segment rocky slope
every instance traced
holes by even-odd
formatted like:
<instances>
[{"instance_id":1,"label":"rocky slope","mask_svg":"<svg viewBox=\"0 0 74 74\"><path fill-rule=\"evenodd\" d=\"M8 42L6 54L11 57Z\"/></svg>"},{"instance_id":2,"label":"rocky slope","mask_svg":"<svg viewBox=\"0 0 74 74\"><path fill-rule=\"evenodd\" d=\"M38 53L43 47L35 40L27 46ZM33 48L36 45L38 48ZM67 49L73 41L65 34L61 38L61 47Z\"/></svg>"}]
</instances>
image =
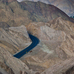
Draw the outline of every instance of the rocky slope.
<instances>
[{"instance_id":1,"label":"rocky slope","mask_svg":"<svg viewBox=\"0 0 74 74\"><path fill-rule=\"evenodd\" d=\"M53 73L58 74L74 74L74 57L69 59L68 59L63 62L63 61L57 64L56 64L50 68L41 73L42 74L55 74Z\"/></svg>"},{"instance_id":2,"label":"rocky slope","mask_svg":"<svg viewBox=\"0 0 74 74\"><path fill-rule=\"evenodd\" d=\"M26 29L25 26L21 25L23 26L17 27L13 27L5 28L7 27L4 28L0 27L0 47L6 48L11 54L17 53L16 52L21 50L25 48L29 45L30 45L30 40ZM23 44L22 45L22 43L23 43Z\"/></svg>"},{"instance_id":3,"label":"rocky slope","mask_svg":"<svg viewBox=\"0 0 74 74\"><path fill-rule=\"evenodd\" d=\"M27 73L30 74L34 74L36 73L31 70L29 70L28 66L20 60L14 57L13 58L13 54L15 54L17 52L22 50L31 44L31 40L30 40L26 29L25 26L21 25L23 26L15 27L8 27L10 26L4 23L2 23L0 25L0 69L1 67L0 72L3 73L7 74L5 73L10 74L20 74L25 73L23 74ZM4 24L4 27L3 25Z\"/></svg>"},{"instance_id":4,"label":"rocky slope","mask_svg":"<svg viewBox=\"0 0 74 74\"><path fill-rule=\"evenodd\" d=\"M12 0L5 0L7 1L3 0L5 1L0 1L0 22L4 22L8 24L10 26L15 26L26 25L30 23L31 22L35 22L33 21L40 22L47 22L54 19L58 17L61 17L67 20L71 19L66 15L66 14L56 7L52 5L48 4L45 4L41 2L32 2L24 1L26 2L21 2L17 3L19 2Z\"/></svg>"},{"instance_id":5,"label":"rocky slope","mask_svg":"<svg viewBox=\"0 0 74 74\"><path fill-rule=\"evenodd\" d=\"M29 70L28 66L20 60L12 56L7 50L8 49L4 49L3 47L0 47L0 67L6 71L7 73L8 74L19 74L23 73L21 74L25 73L23 74L27 73L29 74L33 74L35 73L31 70ZM3 72L5 71L1 70L3 74Z\"/></svg>"},{"instance_id":6,"label":"rocky slope","mask_svg":"<svg viewBox=\"0 0 74 74\"><path fill-rule=\"evenodd\" d=\"M59 8L63 11L70 16L73 16L74 14L74 0L29 0L27 1L32 1L36 2L39 1L49 4L51 4ZM22 0L24 1L26 0Z\"/></svg>"},{"instance_id":7,"label":"rocky slope","mask_svg":"<svg viewBox=\"0 0 74 74\"><path fill-rule=\"evenodd\" d=\"M26 1L22 1L24 2L20 2L21 7L25 10L29 11L31 13L31 17L30 18L34 21L46 22L54 19L58 17L61 17L67 20L69 20L69 17L62 11L56 7L52 5L43 3L42 2L38 2Z\"/></svg>"},{"instance_id":8,"label":"rocky slope","mask_svg":"<svg viewBox=\"0 0 74 74\"><path fill-rule=\"evenodd\" d=\"M0 67L0 74L7 74L7 72Z\"/></svg>"},{"instance_id":9,"label":"rocky slope","mask_svg":"<svg viewBox=\"0 0 74 74\"><path fill-rule=\"evenodd\" d=\"M3 71L1 72L5 72L5 71L10 74L15 74L19 73L17 74L24 73L33 74L40 73L44 74L44 73L48 74L49 73L53 74L53 72L55 72L57 74L64 72L65 73L70 67L74 65L73 61L74 53L73 51L74 47L74 23L65 20L60 17L58 18L53 20L46 23L40 22L34 22L29 24L25 26L14 27L10 27L8 24L2 23L1 22L0 29L0 67L6 71L1 70ZM26 27L27 28L28 32L32 34L40 39L40 43L31 51L33 52L29 52L20 59L17 59L11 55L20 50L26 48L26 46L28 46L31 42L26 31ZM56 71L54 68L55 65ZM3 26L2 24L4 24L4 28ZM54 69L54 71L53 71L52 69ZM18 47L19 49L16 48ZM51 73L50 71L51 70Z\"/></svg>"},{"instance_id":10,"label":"rocky slope","mask_svg":"<svg viewBox=\"0 0 74 74\"><path fill-rule=\"evenodd\" d=\"M73 51L74 47L74 37L73 39L74 33L74 23L70 22L71 21L66 21L60 17L47 23L40 22L36 23L37 22L31 23L30 24L26 26L28 31L28 32L32 34L40 39L40 42L38 46L33 49L31 53L30 52L22 57L21 60L27 64L29 68L30 68L35 71L39 71L40 73L46 69L49 68L51 69L51 67L58 63L62 62L62 66L64 66L64 64L63 64L66 59L70 60L69 59L69 58L74 57L74 51L73 53L74 49ZM71 63L69 63L70 65L68 68L72 66L73 64L71 66ZM56 67L57 69L58 64ZM67 70L66 68L65 72ZM50 71L53 72L53 71L54 70ZM68 64L67 61L66 63ZM48 72L46 73L48 74ZM72 63L72 60L71 61ZM63 70L63 67L62 68Z\"/></svg>"},{"instance_id":11,"label":"rocky slope","mask_svg":"<svg viewBox=\"0 0 74 74\"><path fill-rule=\"evenodd\" d=\"M1 0L0 2L0 22L4 22L11 26L15 26L24 25L28 24L31 20L28 18L29 12L25 10L25 11L21 9L21 8L17 1L13 1L8 3L5 2L4 4Z\"/></svg>"},{"instance_id":12,"label":"rocky slope","mask_svg":"<svg viewBox=\"0 0 74 74\"><path fill-rule=\"evenodd\" d=\"M61 72L60 69L63 70L63 68L64 68L66 72L67 68L69 68L74 65L71 58L74 57L74 23L73 24L70 20L69 22L69 17L63 12L57 8L51 5L47 5L43 3L39 2L21 2L26 5L24 6L25 5L20 6L20 5L21 4L16 1L9 0L7 0L11 2L6 3L0 2L0 69L1 67L0 72L2 73L6 71L7 73L12 74L38 74L43 72L50 73L48 70L50 70L47 68L50 68L52 71L53 73L53 67L56 63L56 73L58 70L58 73ZM22 58L18 59L12 56L14 54L19 51L20 51L25 48L31 44L31 40L29 38L27 31L40 39L40 43L30 52L29 52L25 55ZM57 63L61 64L57 69L58 64ZM12 27L14 26L18 26L19 27ZM63 67L65 64L66 66L67 67ZM44 21L42 22L37 22L39 21ZM67 65L68 63L69 65L68 67ZM22 26L19 26L20 24ZM48 23L43 23L46 22ZM70 62L67 62L68 61ZM62 68L61 66L62 65Z\"/></svg>"}]
</instances>

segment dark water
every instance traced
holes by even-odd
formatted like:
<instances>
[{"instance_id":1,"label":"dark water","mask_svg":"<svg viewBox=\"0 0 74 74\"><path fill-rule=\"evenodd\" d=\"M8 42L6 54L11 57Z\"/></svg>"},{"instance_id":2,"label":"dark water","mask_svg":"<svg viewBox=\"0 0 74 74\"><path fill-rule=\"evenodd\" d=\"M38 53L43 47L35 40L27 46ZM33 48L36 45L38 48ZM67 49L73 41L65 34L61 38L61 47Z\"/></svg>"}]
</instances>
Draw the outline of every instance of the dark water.
<instances>
[{"instance_id":1,"label":"dark water","mask_svg":"<svg viewBox=\"0 0 74 74\"><path fill-rule=\"evenodd\" d=\"M14 55L13 56L17 58L20 58L24 55L31 50L36 46L37 46L38 42L39 44L39 39L36 37L30 34L29 35L30 39L32 40L32 44L26 48Z\"/></svg>"}]
</instances>

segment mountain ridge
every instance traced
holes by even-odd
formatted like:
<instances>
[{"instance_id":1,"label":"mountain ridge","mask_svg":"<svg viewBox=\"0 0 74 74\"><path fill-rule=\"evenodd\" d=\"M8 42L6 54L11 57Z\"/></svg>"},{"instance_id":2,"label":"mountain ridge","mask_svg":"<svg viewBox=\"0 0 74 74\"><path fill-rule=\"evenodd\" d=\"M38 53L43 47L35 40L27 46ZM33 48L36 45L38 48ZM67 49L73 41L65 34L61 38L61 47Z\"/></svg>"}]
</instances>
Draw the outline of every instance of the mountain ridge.
<instances>
[{"instance_id":1,"label":"mountain ridge","mask_svg":"<svg viewBox=\"0 0 74 74\"><path fill-rule=\"evenodd\" d=\"M66 13L67 15L72 16L74 15L74 0L29 0L27 1L32 1L36 2L39 1L49 4L51 4L57 7ZM22 0L25 1L27 0Z\"/></svg>"},{"instance_id":2,"label":"mountain ridge","mask_svg":"<svg viewBox=\"0 0 74 74\"><path fill-rule=\"evenodd\" d=\"M69 19L69 16L67 14L62 11L60 9L50 4L46 4L39 1L38 2L32 2L32 1L23 1L19 3L23 9L29 11L32 15L33 18L32 19L35 21L35 20L40 22L39 20L39 18L43 20L41 22L43 22L44 21L44 22L47 22L48 20L52 20L58 17L61 17L67 20ZM43 18L43 19L42 18ZM45 21L44 21L45 20Z\"/></svg>"}]
</instances>

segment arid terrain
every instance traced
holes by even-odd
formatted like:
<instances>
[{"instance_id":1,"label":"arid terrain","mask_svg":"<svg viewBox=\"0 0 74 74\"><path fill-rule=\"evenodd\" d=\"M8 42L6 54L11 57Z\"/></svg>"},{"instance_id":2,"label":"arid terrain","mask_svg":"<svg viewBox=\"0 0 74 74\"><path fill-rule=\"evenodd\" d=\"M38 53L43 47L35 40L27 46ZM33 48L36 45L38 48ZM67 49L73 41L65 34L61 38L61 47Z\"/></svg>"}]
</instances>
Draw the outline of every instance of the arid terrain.
<instances>
[{"instance_id":1,"label":"arid terrain","mask_svg":"<svg viewBox=\"0 0 74 74\"><path fill-rule=\"evenodd\" d=\"M18 2L15 0L0 0L0 73L5 74L74 74L74 19L70 18L66 13L62 11L58 8L52 5L43 3L41 2L34 2L28 1ZM19 59L15 57L13 57L13 55L29 46L32 42L30 38L29 37L28 33L29 33L36 37L40 40L39 44L33 49L29 52Z\"/></svg>"},{"instance_id":2,"label":"arid terrain","mask_svg":"<svg viewBox=\"0 0 74 74\"><path fill-rule=\"evenodd\" d=\"M66 13L67 15L72 16L74 15L74 0L22 0L25 1L32 1L36 2L39 1L47 4L51 4L57 7Z\"/></svg>"}]
</instances>

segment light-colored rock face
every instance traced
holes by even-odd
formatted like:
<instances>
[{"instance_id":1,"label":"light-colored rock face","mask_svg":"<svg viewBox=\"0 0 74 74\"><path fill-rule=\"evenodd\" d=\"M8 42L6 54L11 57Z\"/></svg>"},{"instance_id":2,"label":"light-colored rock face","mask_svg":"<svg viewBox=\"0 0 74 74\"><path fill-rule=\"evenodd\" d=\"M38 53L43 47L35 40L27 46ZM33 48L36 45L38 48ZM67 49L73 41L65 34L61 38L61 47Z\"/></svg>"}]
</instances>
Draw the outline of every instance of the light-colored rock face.
<instances>
[{"instance_id":1,"label":"light-colored rock face","mask_svg":"<svg viewBox=\"0 0 74 74\"><path fill-rule=\"evenodd\" d=\"M1 47L0 48L0 67L6 71L9 73L7 74L20 74L22 72L23 73L27 72L29 74L33 74L35 73L31 70L29 70L28 66L20 60L14 57L5 49ZM2 70L1 69L1 71L2 71ZM4 71L3 70L3 72L4 72Z\"/></svg>"},{"instance_id":2,"label":"light-colored rock face","mask_svg":"<svg viewBox=\"0 0 74 74\"><path fill-rule=\"evenodd\" d=\"M0 72L5 73L5 71L9 74L17 74L24 73L33 74L35 73L31 70L29 70L28 66L20 60L14 57L12 57L14 56L10 54L15 54L17 52L22 50L31 44L31 41L29 37L25 26L21 25L23 26L15 27L4 27L3 29L1 25L0 30L0 68L1 68ZM3 69L6 71L1 70Z\"/></svg>"},{"instance_id":3,"label":"light-colored rock face","mask_svg":"<svg viewBox=\"0 0 74 74\"><path fill-rule=\"evenodd\" d=\"M0 73L3 74L9 74L7 72L0 67Z\"/></svg>"},{"instance_id":4,"label":"light-colored rock face","mask_svg":"<svg viewBox=\"0 0 74 74\"><path fill-rule=\"evenodd\" d=\"M74 23L64 20L59 17L59 18L56 19L47 23L43 23L41 22L37 23L33 22L35 23L30 23L30 24L26 26L28 31L29 32L40 39L40 42L37 47L34 48L30 54L30 52L22 57L21 60L26 63L29 67L30 68L36 71L40 71L41 72L46 69L54 65L55 64L61 62L59 61L63 61L71 57L74 57L74 51L73 53L74 49L74 37L73 39L74 33L73 34L74 28ZM24 59L25 57L25 61ZM37 68L34 68L35 67Z\"/></svg>"},{"instance_id":5,"label":"light-colored rock face","mask_svg":"<svg viewBox=\"0 0 74 74\"><path fill-rule=\"evenodd\" d=\"M74 56L73 54L74 54L73 50L74 52L74 45L73 47L74 43L74 37L73 39L74 35L74 23L67 21L62 20L64 19L59 18L55 20L50 22L51 25L49 26L52 28L58 30L64 31L66 35L65 38L64 42L63 42L59 48L60 49L62 49L66 54L70 56ZM57 49L57 51L58 51L58 50Z\"/></svg>"},{"instance_id":6,"label":"light-colored rock face","mask_svg":"<svg viewBox=\"0 0 74 74\"><path fill-rule=\"evenodd\" d=\"M7 5L1 2L0 3L0 36L0 67L10 74L18 74L22 73L35 74L37 72L41 73L41 72L45 73L43 72L51 73L48 70L44 71L46 69L50 67L51 68L50 70L54 69L55 71L59 70L58 72L59 74L60 69L62 70L63 65L70 64L69 67L67 65L68 68L74 65L72 61L73 61L71 58L69 62L68 61L67 63L68 59L64 64L63 61L71 57L74 57L74 23L68 21L61 18L57 18L56 17L56 15L57 13L57 17L60 16L62 16L68 19L69 17L64 13L60 10L55 7L51 5L47 5L43 3L39 2L36 3L36 5L33 3L37 8L36 11L37 14L42 14L44 15L42 16L47 18L49 16L51 17L49 19L54 19L54 20L51 21L46 23L38 22L38 23L36 22L28 24L32 20L36 21L35 20L34 18L38 17L37 18L38 21L46 20L38 15L34 15L36 16L31 17L32 16L29 11L27 11L31 6L27 7L28 9L26 10L22 10L20 6L17 1L14 1L8 4ZM29 52L20 59L17 59L10 54L14 54L19 51L20 51L25 48L31 44L31 40L29 39L27 31L29 32L35 36L39 38L40 42L31 52ZM25 27L26 26L13 27L9 27L12 26L16 26L20 25L23 24L27 26ZM57 63L61 62L61 66L60 64L58 68L57 67ZM55 68L57 68L57 70L55 70L52 66L56 64ZM27 2L25 3L29 5L30 1L28 4ZM51 12L50 13L47 11L50 11L51 9ZM51 16L49 15L51 14L54 14ZM11 1L13 0L9 0L7 1ZM55 17L57 19L55 19L53 18ZM72 62L72 65L70 63ZM51 74L53 72L52 70ZM55 15L55 11L56 13L56 14ZM41 6L41 10L40 8ZM33 11L35 11L34 9ZM54 13L52 12L54 11ZM58 14L57 12L58 10ZM25 29L27 28L27 30ZM7 23L4 23L5 22ZM29 25L26 25L27 24Z\"/></svg>"},{"instance_id":7,"label":"light-colored rock face","mask_svg":"<svg viewBox=\"0 0 74 74\"><path fill-rule=\"evenodd\" d=\"M61 63L56 64L50 68L49 68L40 74L74 74L74 68L73 70L74 66L74 57L69 59L68 59L64 61L59 62Z\"/></svg>"},{"instance_id":8,"label":"light-colored rock face","mask_svg":"<svg viewBox=\"0 0 74 74\"><path fill-rule=\"evenodd\" d=\"M74 57L74 51L73 53L74 45L74 23L64 20L63 19L59 17L60 18L58 18L47 23L40 22L36 23L38 22L31 23L28 25L26 25L26 27L22 25L23 26L15 27L2 27L1 25L0 32L0 52L1 50L0 56L1 54L0 59L0 64L1 68L2 68L6 71L8 70L6 69L7 67L9 72L10 71L17 74L18 73L22 71L23 72L25 72L26 69L27 74L29 72L31 74L31 73L33 74L37 72L38 71L40 73L44 71L46 69L54 65L71 57ZM15 54L14 53L19 51L25 48L30 45L31 42L28 36L27 29L28 31L29 32L35 36L39 38L40 42L32 51L33 52L29 52L20 59L24 62L21 62L20 60L13 58L11 54ZM25 64L27 65L23 66L25 62ZM23 70L24 67L25 70ZM33 70L28 70L31 69ZM6 66L5 64L6 62ZM1 65L2 64L4 65Z\"/></svg>"},{"instance_id":9,"label":"light-colored rock face","mask_svg":"<svg viewBox=\"0 0 74 74\"><path fill-rule=\"evenodd\" d=\"M30 42L31 43L26 29L25 26L21 26L19 27L10 27L6 29L0 28L0 46L6 48L7 48L7 49L10 53L14 54L18 51L22 50L28 46L29 44L30 46ZM23 44L22 45L22 43L23 43Z\"/></svg>"},{"instance_id":10,"label":"light-colored rock face","mask_svg":"<svg viewBox=\"0 0 74 74\"><path fill-rule=\"evenodd\" d=\"M47 26L41 26L40 29L41 31L39 37L41 41L45 41L49 42L47 41L52 42L59 42L57 41L61 42L64 38L64 32L60 31L56 31L53 29Z\"/></svg>"},{"instance_id":11,"label":"light-colored rock face","mask_svg":"<svg viewBox=\"0 0 74 74\"><path fill-rule=\"evenodd\" d=\"M63 64L63 60L64 61L69 58L72 57L74 57L74 51L73 53L74 45L74 23L73 23L69 21L63 20L63 19L59 17L60 18L58 18L47 23L39 22L38 23L36 22L31 23L25 26L13 27L6 28L1 26L0 31L0 52L1 50L0 55L1 55L0 58L0 67L4 69L6 72L8 69L8 74L10 70L14 74L19 74L21 71L24 72L26 71L28 74L35 74L37 72L41 73L42 71L43 73L47 71L47 70L46 69L50 67L51 69L54 69L50 66L52 66L56 64L58 66L55 67L59 66L57 64L58 63L62 62L62 63L61 65L65 65L66 64ZM29 52L20 59L20 60L13 57L11 54L15 54L14 53L19 51L25 48L29 45L30 45L31 42L28 36L27 31L37 37L39 38L40 42L33 50L32 48L32 52ZM73 64L69 66L70 68ZM49 73L49 72L50 71L46 72ZM53 72L52 70L51 74ZM57 70L59 70L58 68ZM44 71L45 69L46 71ZM27 27L27 30L26 29ZM1 65L2 64L4 65ZM29 70L30 69L32 70Z\"/></svg>"},{"instance_id":12,"label":"light-colored rock face","mask_svg":"<svg viewBox=\"0 0 74 74\"><path fill-rule=\"evenodd\" d=\"M63 20L61 17L58 18L49 22L51 24L47 25L51 27L52 28L53 28L57 30L60 30L66 32L67 34L72 33L74 32L74 23L71 23L73 22Z\"/></svg>"}]
</instances>

